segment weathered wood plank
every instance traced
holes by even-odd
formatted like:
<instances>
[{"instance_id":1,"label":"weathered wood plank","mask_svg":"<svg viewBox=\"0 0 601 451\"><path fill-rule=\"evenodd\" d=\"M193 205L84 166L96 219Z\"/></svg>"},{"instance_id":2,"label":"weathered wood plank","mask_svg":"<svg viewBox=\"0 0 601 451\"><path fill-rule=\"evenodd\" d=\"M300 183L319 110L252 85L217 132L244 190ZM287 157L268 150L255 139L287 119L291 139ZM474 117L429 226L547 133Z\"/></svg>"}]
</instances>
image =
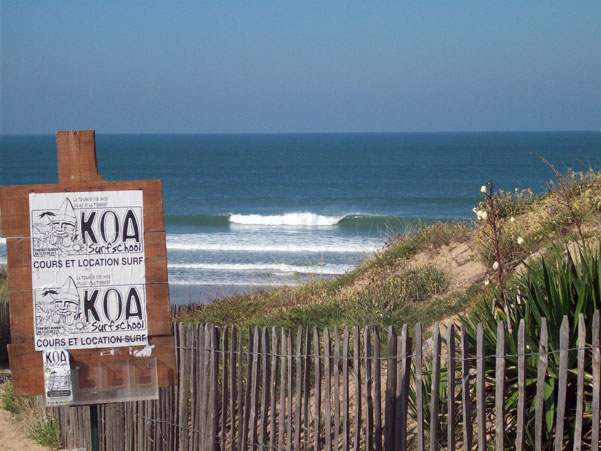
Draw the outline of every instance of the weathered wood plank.
<instances>
[{"instance_id":1,"label":"weathered wood plank","mask_svg":"<svg viewBox=\"0 0 601 451\"><path fill-rule=\"evenodd\" d=\"M499 321L497 325L496 363L495 372L495 449L498 451L504 451L505 427L505 412L504 407L505 399L505 350L506 346L505 341L505 329L503 321Z\"/></svg>"},{"instance_id":2,"label":"weathered wood plank","mask_svg":"<svg viewBox=\"0 0 601 451\"><path fill-rule=\"evenodd\" d=\"M477 329L477 365L476 369L477 375L476 387L477 405L478 440L478 450L487 450L485 407L485 349L484 336L482 324L478 324Z\"/></svg>"},{"instance_id":3,"label":"weathered wood plank","mask_svg":"<svg viewBox=\"0 0 601 451\"><path fill-rule=\"evenodd\" d=\"M372 371L372 358L371 333L370 327L366 326L364 330L364 379L365 381L364 386L365 408L366 417L365 426L365 447L366 451L373 451L373 405L372 390L373 386Z\"/></svg>"},{"instance_id":4,"label":"weathered wood plank","mask_svg":"<svg viewBox=\"0 0 601 451\"><path fill-rule=\"evenodd\" d=\"M424 425L423 404L423 359L422 355L423 349L422 326L419 323L415 325L415 366L416 370L415 379L416 403L417 417L417 450L422 451L425 449Z\"/></svg>"},{"instance_id":5,"label":"weathered wood plank","mask_svg":"<svg viewBox=\"0 0 601 451\"><path fill-rule=\"evenodd\" d=\"M554 447L556 451L561 451L563 446L563 439L566 397L567 399L567 381L569 337L569 324L567 315L563 317L563 318L560 328L560 353L559 368L558 391L555 426L555 432Z\"/></svg>"},{"instance_id":6,"label":"weathered wood plank","mask_svg":"<svg viewBox=\"0 0 601 451\"><path fill-rule=\"evenodd\" d=\"M340 444L340 383L341 385L339 368L340 362L340 335L337 327L335 327L334 334L334 357L333 366L334 400L334 449L337 450Z\"/></svg>"},{"instance_id":7,"label":"weathered wood plank","mask_svg":"<svg viewBox=\"0 0 601 451\"><path fill-rule=\"evenodd\" d=\"M270 370L269 365L270 361L269 357L268 336L267 328L263 327L261 335L261 347L262 351L261 358L261 372L262 376L261 389L260 423L259 443L262 449L267 445L267 430L271 388L269 376L270 376Z\"/></svg>"},{"instance_id":8,"label":"weathered wood plank","mask_svg":"<svg viewBox=\"0 0 601 451\"><path fill-rule=\"evenodd\" d=\"M599 428L600 422L601 400L601 337L600 314L599 310L596 310L593 316L592 333L592 371L593 375L592 386L592 416L591 447L592 450L599 449Z\"/></svg>"},{"instance_id":9,"label":"weathered wood plank","mask_svg":"<svg viewBox=\"0 0 601 451\"><path fill-rule=\"evenodd\" d=\"M353 329L353 371L355 388L354 392L356 405L355 409L354 432L354 439L353 448L355 451L359 451L361 442L361 417L362 410L360 372L360 333L359 328L355 326Z\"/></svg>"},{"instance_id":10,"label":"weathered wood plank","mask_svg":"<svg viewBox=\"0 0 601 451\"><path fill-rule=\"evenodd\" d=\"M309 447L310 441L310 401L311 379L311 335L308 327L305 327L305 343L303 360L304 358L303 383L303 411L304 423L303 427L304 433L304 441L307 447Z\"/></svg>"},{"instance_id":11,"label":"weathered wood plank","mask_svg":"<svg viewBox=\"0 0 601 451\"><path fill-rule=\"evenodd\" d=\"M543 444L542 439L542 435L544 408L544 389L545 377L548 365L548 329L546 318L541 318L539 345L539 358L537 374L537 379L535 403L535 449L538 451L542 450Z\"/></svg>"},{"instance_id":12,"label":"weathered wood plank","mask_svg":"<svg viewBox=\"0 0 601 451\"><path fill-rule=\"evenodd\" d=\"M287 356L287 366L288 364L287 373L287 409L286 407L287 415L286 423L287 427L287 449L291 451L293 443L293 432L292 428L293 420L293 375L294 377L293 368L293 338L290 330L287 331L287 348L286 352Z\"/></svg>"},{"instance_id":13,"label":"weathered wood plank","mask_svg":"<svg viewBox=\"0 0 601 451\"><path fill-rule=\"evenodd\" d=\"M242 451L248 449L249 442L248 438L249 434L250 412L251 404L251 391L252 387L251 383L252 373L252 359L254 350L253 346L254 340L253 331L248 327L248 342L246 356L246 381L244 391L244 397L243 418L241 426L240 425L241 433L240 446Z\"/></svg>"},{"instance_id":14,"label":"weathered wood plank","mask_svg":"<svg viewBox=\"0 0 601 451\"><path fill-rule=\"evenodd\" d=\"M285 434L286 396L286 361L285 357L287 346L286 333L283 328L281 331L281 338L280 345L281 349L280 356L280 387L279 410L278 433L278 448L285 449Z\"/></svg>"},{"instance_id":15,"label":"weathered wood plank","mask_svg":"<svg viewBox=\"0 0 601 451\"><path fill-rule=\"evenodd\" d=\"M294 426L294 438L293 449L300 449L301 438L302 392L302 359L303 329L299 325L297 332L295 346L296 344L295 353L295 403Z\"/></svg>"},{"instance_id":16,"label":"weathered wood plank","mask_svg":"<svg viewBox=\"0 0 601 451\"><path fill-rule=\"evenodd\" d=\"M237 367L242 365L238 361L240 355L238 353L238 334L237 327L233 326L231 330L231 347L229 373L231 392L229 403L230 411L230 420L229 447L230 451L236 451L237 447L236 421L237 413L241 407L237 404L239 388L238 383L239 382L236 376L237 372Z\"/></svg>"},{"instance_id":17,"label":"weathered wood plank","mask_svg":"<svg viewBox=\"0 0 601 451\"><path fill-rule=\"evenodd\" d=\"M222 359L221 382L222 391L221 392L221 427L219 437L220 449L226 449L227 442L228 406L230 397L229 388L229 357L228 353L229 349L229 337L230 335L228 326L224 326L221 331L221 355ZM196 446L194 449L198 449Z\"/></svg>"},{"instance_id":18,"label":"weathered wood plank","mask_svg":"<svg viewBox=\"0 0 601 451\"><path fill-rule=\"evenodd\" d=\"M374 327L374 353L373 351L374 359L372 366L373 372L373 389L374 411L374 446L377 451L382 450L382 443L383 445L382 436L383 431L382 424L382 411L381 388L381 363L380 358L381 350L380 335L377 327Z\"/></svg>"},{"instance_id":19,"label":"weathered wood plank","mask_svg":"<svg viewBox=\"0 0 601 451\"><path fill-rule=\"evenodd\" d=\"M385 403L384 426L384 449L389 450L394 448L395 430L394 428L395 418L396 380L397 376L396 371L396 361L397 345L396 334L393 326L389 326L387 336L387 375L386 384Z\"/></svg>"},{"instance_id":20,"label":"weathered wood plank","mask_svg":"<svg viewBox=\"0 0 601 451\"><path fill-rule=\"evenodd\" d=\"M447 330L446 345L447 343L447 446L449 450L455 450L456 446L455 438L456 428L456 416L455 393L455 336L454 325L450 324Z\"/></svg>"},{"instance_id":21,"label":"weathered wood plank","mask_svg":"<svg viewBox=\"0 0 601 451\"><path fill-rule=\"evenodd\" d=\"M438 323L436 323L434 327L434 334L432 340L432 364L431 387L431 391L430 395L431 399L430 412L430 451L437 451L440 447L438 434L439 432L439 397L440 375L440 355L441 351L440 332Z\"/></svg>"},{"instance_id":22,"label":"weathered wood plank","mask_svg":"<svg viewBox=\"0 0 601 451\"><path fill-rule=\"evenodd\" d=\"M249 439L250 443L248 448L252 450L256 450L256 444L258 439L257 434L258 412L259 373L259 355L262 351L260 347L260 335L258 327L256 325L253 332L253 348L252 361L251 378L248 382L251 387L251 402L249 428Z\"/></svg>"},{"instance_id":23,"label":"weathered wood plank","mask_svg":"<svg viewBox=\"0 0 601 451\"><path fill-rule=\"evenodd\" d=\"M331 346L330 333L328 328L326 326L323 333L324 355L324 398L325 402L324 409L325 450L330 451L332 448L332 432L331 409L331 368L330 364Z\"/></svg>"},{"instance_id":24,"label":"weathered wood plank","mask_svg":"<svg viewBox=\"0 0 601 451\"><path fill-rule=\"evenodd\" d=\"M518 357L518 393L517 416L517 420L516 443L515 442L516 451L522 451L524 448L525 426L525 411L526 389L526 344L525 323L524 319L521 318L518 329L518 345L517 349Z\"/></svg>"},{"instance_id":25,"label":"weathered wood plank","mask_svg":"<svg viewBox=\"0 0 601 451\"><path fill-rule=\"evenodd\" d=\"M278 364L279 360L278 357L279 339L278 330L276 326L272 327L271 342L271 370L270 379L271 383L270 390L271 408L270 415L269 438L269 448L273 450L276 446L277 415L277 386Z\"/></svg>"},{"instance_id":26,"label":"weathered wood plank","mask_svg":"<svg viewBox=\"0 0 601 451\"><path fill-rule=\"evenodd\" d=\"M582 434L584 406L584 370L585 358L586 336L586 328L584 316L581 312L578 319L578 330L577 345L578 349L577 364L577 390L576 413L574 433L574 438L573 451L579 451L582 449Z\"/></svg>"},{"instance_id":27,"label":"weathered wood plank","mask_svg":"<svg viewBox=\"0 0 601 451\"><path fill-rule=\"evenodd\" d=\"M342 362L343 367L342 382L342 396L343 400L342 409L342 423L343 427L342 442L342 449L345 451L349 451L350 437L350 428L349 405L349 343L350 339L349 328L345 326L343 334L343 339Z\"/></svg>"},{"instance_id":28,"label":"weathered wood plank","mask_svg":"<svg viewBox=\"0 0 601 451\"><path fill-rule=\"evenodd\" d=\"M397 337L397 353L398 357L396 365L397 379L395 413L395 449L407 450L408 426L407 422L408 408L409 392L411 369L411 347L410 338L408 332L408 327L405 323L402 327L400 337Z\"/></svg>"},{"instance_id":29,"label":"weathered wood plank","mask_svg":"<svg viewBox=\"0 0 601 451\"><path fill-rule=\"evenodd\" d=\"M180 337L180 350L181 348L179 366L179 399L178 414L179 424L182 424L185 420L187 424L188 412L189 380L190 370L190 363L188 345L189 334L188 336L184 323L178 323L178 333ZM183 450L188 450L188 433L187 429L181 428L179 430L179 448Z\"/></svg>"},{"instance_id":30,"label":"weathered wood plank","mask_svg":"<svg viewBox=\"0 0 601 451\"><path fill-rule=\"evenodd\" d=\"M317 450L321 449L320 427L321 421L321 372L320 339L318 327L313 327L313 334L314 356L314 372L315 370L314 388L314 449Z\"/></svg>"}]
</instances>

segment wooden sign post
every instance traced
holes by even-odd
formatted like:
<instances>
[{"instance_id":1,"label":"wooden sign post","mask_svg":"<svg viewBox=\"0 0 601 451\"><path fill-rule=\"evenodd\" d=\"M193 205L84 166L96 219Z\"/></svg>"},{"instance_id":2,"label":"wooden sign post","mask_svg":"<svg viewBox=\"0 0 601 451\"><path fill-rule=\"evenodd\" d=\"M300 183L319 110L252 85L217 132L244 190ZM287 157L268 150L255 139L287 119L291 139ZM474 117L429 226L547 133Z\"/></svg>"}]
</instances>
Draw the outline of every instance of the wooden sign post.
<instances>
[{"instance_id":1,"label":"wooden sign post","mask_svg":"<svg viewBox=\"0 0 601 451\"><path fill-rule=\"evenodd\" d=\"M11 343L8 350L15 395L48 395L49 384L59 385L60 373L51 369L67 356L73 374L73 404L88 404L135 399L150 399L157 388L176 384L175 361L169 302L166 247L163 213L162 185L160 180L104 182L97 168L94 130L57 132L59 184L0 187L1 234L6 238L8 287L11 328ZM153 383L155 390L147 391Z\"/></svg>"}]
</instances>

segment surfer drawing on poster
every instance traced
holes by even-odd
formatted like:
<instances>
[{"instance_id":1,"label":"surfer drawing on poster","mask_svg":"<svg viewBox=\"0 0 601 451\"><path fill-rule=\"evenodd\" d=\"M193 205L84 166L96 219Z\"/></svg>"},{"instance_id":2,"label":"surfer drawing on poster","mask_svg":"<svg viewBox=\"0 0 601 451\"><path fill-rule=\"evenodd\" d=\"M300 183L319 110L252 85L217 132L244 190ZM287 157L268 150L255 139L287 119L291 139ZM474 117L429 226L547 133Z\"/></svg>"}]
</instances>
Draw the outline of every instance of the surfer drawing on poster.
<instances>
[{"instance_id":1,"label":"surfer drawing on poster","mask_svg":"<svg viewBox=\"0 0 601 451\"><path fill-rule=\"evenodd\" d=\"M66 198L58 210L36 211L32 218L33 256L56 256L71 255L80 253L83 247L83 243L78 234L78 228L77 219L73 205L70 199Z\"/></svg>"},{"instance_id":2,"label":"surfer drawing on poster","mask_svg":"<svg viewBox=\"0 0 601 451\"><path fill-rule=\"evenodd\" d=\"M36 317L38 330L44 329L53 333L59 332L68 334L76 330L84 330L84 324L80 319L80 299L77 287L70 276L60 289L51 288L42 290L41 295L37 300L36 305Z\"/></svg>"}]
</instances>

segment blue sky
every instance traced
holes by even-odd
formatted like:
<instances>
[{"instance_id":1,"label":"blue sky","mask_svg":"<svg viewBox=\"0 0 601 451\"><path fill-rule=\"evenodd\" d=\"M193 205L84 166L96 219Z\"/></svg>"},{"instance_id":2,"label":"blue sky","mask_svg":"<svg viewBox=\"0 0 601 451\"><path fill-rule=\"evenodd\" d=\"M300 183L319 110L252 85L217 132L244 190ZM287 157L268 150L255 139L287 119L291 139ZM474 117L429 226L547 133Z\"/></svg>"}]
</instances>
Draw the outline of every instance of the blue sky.
<instances>
[{"instance_id":1,"label":"blue sky","mask_svg":"<svg viewBox=\"0 0 601 451\"><path fill-rule=\"evenodd\" d=\"M95 129L100 133L174 132L213 133L242 132L309 132L523 130L598 130L601 126L601 1L394 1L148 1L21 1L1 0L0 133L52 133L60 129Z\"/></svg>"}]
</instances>

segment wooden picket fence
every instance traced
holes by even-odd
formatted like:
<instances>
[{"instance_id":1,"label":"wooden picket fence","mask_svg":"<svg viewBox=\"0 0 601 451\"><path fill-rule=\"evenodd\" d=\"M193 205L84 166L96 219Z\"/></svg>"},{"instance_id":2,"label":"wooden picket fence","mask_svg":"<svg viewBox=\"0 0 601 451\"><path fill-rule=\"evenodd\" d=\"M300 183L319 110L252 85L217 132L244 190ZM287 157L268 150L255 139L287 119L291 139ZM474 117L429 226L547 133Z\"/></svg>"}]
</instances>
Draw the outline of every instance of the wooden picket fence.
<instances>
[{"instance_id":1,"label":"wooden picket fence","mask_svg":"<svg viewBox=\"0 0 601 451\"><path fill-rule=\"evenodd\" d=\"M505 351L506 335L505 325L499 322L495 355L485 355L484 332L479 326L476 349L469 349L465 330L448 327L443 340L436 324L432 337L424 342L422 327L418 323L411 337L407 325L397 334L393 328L388 329L385 341L374 328L333 330L313 328L244 330L234 327L219 327L209 324L174 325L178 371L178 387L161 388L159 400L102 405L98 409L100 450L234 450L259 449L281 450L480 449L527 449L526 431L534 435L536 449L599 449L599 418L601 369L599 315L596 311L588 343L583 317L579 322L577 348L569 348L569 324L565 317L560 333L558 393L553 414L554 443L549 443L543 432L547 411L542 399L549 361L548 334L544 318L538 349L527 349L525 324L521 323L518 330L518 355L508 356ZM69 448L90 447L90 410L86 407L68 408L52 408L58 422L62 443ZM526 358L531 355L538 356L534 423L526 424ZM505 370L507 358L518 358L518 398L516 411L505 413L506 393ZM577 387L577 398L569 401L575 414L566 417L567 384ZM568 355L577 352L577 367L568 369ZM564 424L570 424L573 435L564 434ZM585 363L593 375L585 379ZM484 371L494 368L494 378Z\"/></svg>"},{"instance_id":2,"label":"wooden picket fence","mask_svg":"<svg viewBox=\"0 0 601 451\"><path fill-rule=\"evenodd\" d=\"M411 333L405 325L398 334L390 327L384 340L375 328L333 330L313 328L244 330L234 327L219 327L209 324L174 325L178 371L178 387L161 388L159 400L103 405L98 407L100 449L105 450L305 450L490 449L530 449L534 440L536 449L599 449L599 425L601 374L599 312L595 312L592 331L588 334L582 317L579 322L577 347L570 349L568 320L564 318L560 333L558 389L553 416L553 444L544 433L548 411L543 402L543 391L548 380L549 340L544 318L537 349L527 348L525 324L518 324L517 355L506 355L506 326L499 322L494 355L485 355L484 332L479 326L476 349L470 349L465 330L447 327L444 340L436 324L431 339L425 340L419 323ZM52 408L58 422L61 440L67 448L90 447L90 410L86 407L68 408ZM538 358L534 421L527 422L526 358L533 355ZM509 359L517 359L517 409L506 412L506 366ZM577 353L576 368L568 368L569 353ZM576 399L566 399L568 384L576 390ZM585 366L591 370L585 378Z\"/></svg>"}]
</instances>

